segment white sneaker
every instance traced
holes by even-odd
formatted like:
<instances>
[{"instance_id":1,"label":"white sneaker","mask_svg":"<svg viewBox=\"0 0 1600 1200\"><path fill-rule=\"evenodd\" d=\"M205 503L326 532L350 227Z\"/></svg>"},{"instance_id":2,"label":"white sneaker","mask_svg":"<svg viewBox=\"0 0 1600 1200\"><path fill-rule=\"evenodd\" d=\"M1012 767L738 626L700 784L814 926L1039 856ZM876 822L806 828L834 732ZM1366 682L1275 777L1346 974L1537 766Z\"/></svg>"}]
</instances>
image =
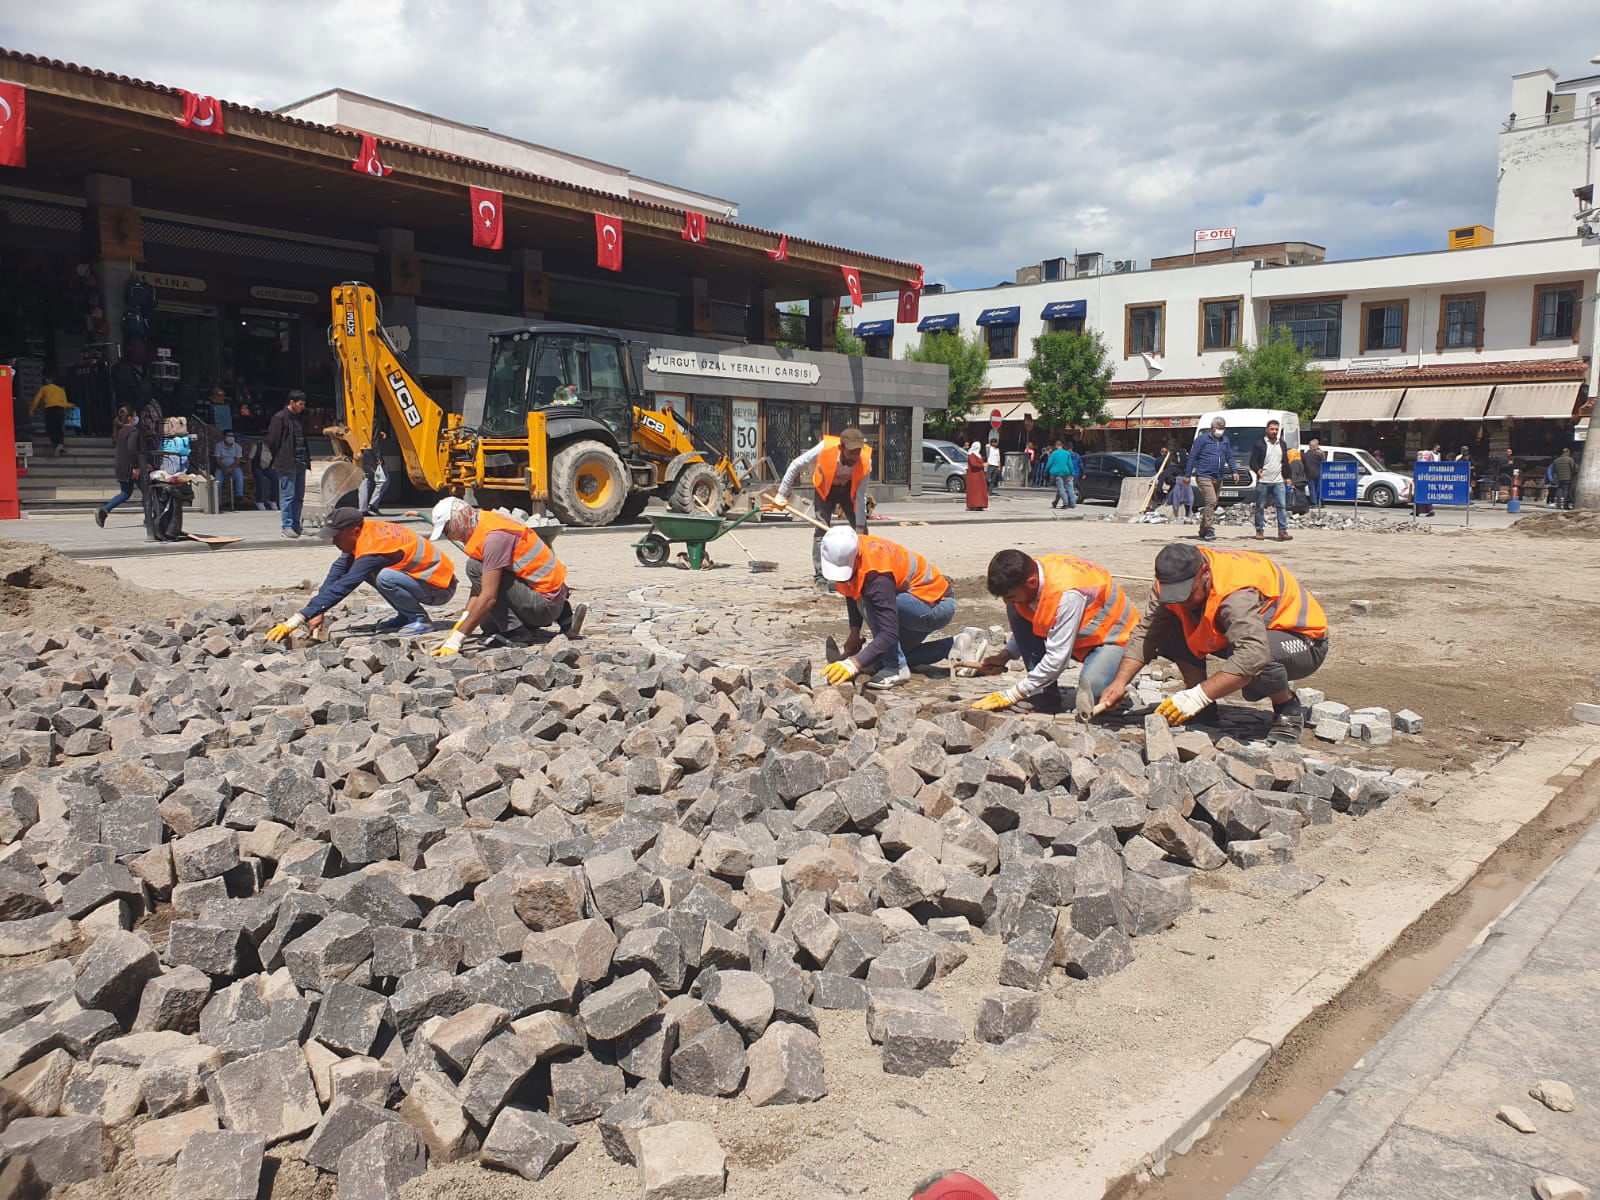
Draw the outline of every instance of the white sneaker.
<instances>
[{"instance_id":1,"label":"white sneaker","mask_svg":"<svg viewBox=\"0 0 1600 1200\"><path fill-rule=\"evenodd\" d=\"M886 690L909 681L911 674L907 666L902 666L893 671L875 674L865 685L876 690Z\"/></svg>"}]
</instances>

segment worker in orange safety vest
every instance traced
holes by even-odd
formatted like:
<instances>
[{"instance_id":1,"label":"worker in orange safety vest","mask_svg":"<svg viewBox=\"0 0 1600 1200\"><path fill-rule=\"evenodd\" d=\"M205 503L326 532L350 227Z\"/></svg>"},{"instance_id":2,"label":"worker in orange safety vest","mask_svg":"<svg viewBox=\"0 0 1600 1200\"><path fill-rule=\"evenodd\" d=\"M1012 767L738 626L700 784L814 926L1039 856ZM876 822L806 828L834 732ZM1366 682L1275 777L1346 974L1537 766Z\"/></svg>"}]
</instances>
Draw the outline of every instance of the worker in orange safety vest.
<instances>
[{"instance_id":1,"label":"worker in orange safety vest","mask_svg":"<svg viewBox=\"0 0 1600 1200\"><path fill-rule=\"evenodd\" d=\"M948 656L953 640L947 637L928 642L929 635L950 624L956 605L949 581L923 556L885 538L857 534L853 529L841 526L830 529L821 542L821 572L847 601L849 635L840 658L826 666L824 674L830 683L844 683L863 672L875 672L867 686L880 690L909 681L911 667L925 667ZM872 629L873 640L863 647L862 622Z\"/></svg>"},{"instance_id":2,"label":"worker in orange safety vest","mask_svg":"<svg viewBox=\"0 0 1600 1200\"><path fill-rule=\"evenodd\" d=\"M872 466L872 452L859 428L849 427L836 436L829 435L790 463L772 501L779 509L787 507L795 487L805 470L810 468L815 495L815 515L821 521L831 525L835 512L841 512L851 528L863 534L867 527L868 482ZM820 586L828 584L821 570L821 529L813 537L812 554L815 580Z\"/></svg>"}]
</instances>

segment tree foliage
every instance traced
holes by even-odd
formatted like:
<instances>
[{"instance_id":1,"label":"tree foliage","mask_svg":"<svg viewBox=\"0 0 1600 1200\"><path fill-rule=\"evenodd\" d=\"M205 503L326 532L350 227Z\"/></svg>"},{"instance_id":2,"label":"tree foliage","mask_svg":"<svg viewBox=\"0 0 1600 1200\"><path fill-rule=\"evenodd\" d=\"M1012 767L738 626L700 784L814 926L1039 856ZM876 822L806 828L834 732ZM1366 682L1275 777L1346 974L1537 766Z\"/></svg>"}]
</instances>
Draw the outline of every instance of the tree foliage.
<instances>
[{"instance_id":1,"label":"tree foliage","mask_svg":"<svg viewBox=\"0 0 1600 1200\"><path fill-rule=\"evenodd\" d=\"M985 387L989 357L986 344L976 332L969 338L957 332L940 332L924 336L921 346L908 348L903 355L904 360L947 365L949 371L947 408L942 411L929 409L925 417L925 427L929 435L960 439L964 434L967 417Z\"/></svg>"},{"instance_id":2,"label":"tree foliage","mask_svg":"<svg viewBox=\"0 0 1600 1200\"><path fill-rule=\"evenodd\" d=\"M1098 424L1106 420L1105 401L1109 395L1113 368L1106 343L1097 331L1048 333L1033 339L1033 352L1027 363L1026 394L1038 413L1038 423L1048 429L1060 429L1076 425Z\"/></svg>"},{"instance_id":3,"label":"tree foliage","mask_svg":"<svg viewBox=\"0 0 1600 1200\"><path fill-rule=\"evenodd\" d=\"M1280 326L1269 330L1264 341L1255 346L1241 345L1235 358L1221 364L1224 392L1224 408L1282 409L1309 418L1315 414L1324 388L1321 368L1310 367L1311 352L1297 346L1289 329Z\"/></svg>"},{"instance_id":4,"label":"tree foliage","mask_svg":"<svg viewBox=\"0 0 1600 1200\"><path fill-rule=\"evenodd\" d=\"M780 348L808 350L806 342L807 311L804 305L797 302L786 306L780 317L780 336L775 344ZM841 313L836 322L834 352L849 356L862 357L865 353L865 345L863 340L855 335L845 317Z\"/></svg>"}]
</instances>

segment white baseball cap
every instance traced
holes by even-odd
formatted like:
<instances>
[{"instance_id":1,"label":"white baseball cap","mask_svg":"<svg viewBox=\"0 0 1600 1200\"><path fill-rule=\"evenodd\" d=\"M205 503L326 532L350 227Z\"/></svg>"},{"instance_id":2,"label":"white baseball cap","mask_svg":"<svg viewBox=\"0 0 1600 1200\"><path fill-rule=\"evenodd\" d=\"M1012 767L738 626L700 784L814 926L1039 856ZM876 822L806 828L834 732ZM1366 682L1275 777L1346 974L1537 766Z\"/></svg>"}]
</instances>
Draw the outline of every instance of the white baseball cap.
<instances>
[{"instance_id":1,"label":"white baseball cap","mask_svg":"<svg viewBox=\"0 0 1600 1200\"><path fill-rule=\"evenodd\" d=\"M820 569L824 578L833 582L844 582L852 577L858 552L859 540L856 531L848 526L839 526L829 530L822 539Z\"/></svg>"},{"instance_id":2,"label":"white baseball cap","mask_svg":"<svg viewBox=\"0 0 1600 1200\"><path fill-rule=\"evenodd\" d=\"M452 519L470 511L470 506L462 499L455 497L445 497L437 502L431 512L432 528L430 540L437 542L445 539L446 530Z\"/></svg>"}]
</instances>

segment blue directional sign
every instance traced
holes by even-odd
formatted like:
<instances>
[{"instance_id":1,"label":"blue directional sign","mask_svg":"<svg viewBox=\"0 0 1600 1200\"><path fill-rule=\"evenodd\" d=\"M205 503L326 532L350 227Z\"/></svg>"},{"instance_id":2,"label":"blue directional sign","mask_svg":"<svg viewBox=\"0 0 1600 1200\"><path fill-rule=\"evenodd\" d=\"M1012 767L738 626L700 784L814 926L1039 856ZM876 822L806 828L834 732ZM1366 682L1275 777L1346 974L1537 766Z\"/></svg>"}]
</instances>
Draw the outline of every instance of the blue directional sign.
<instances>
[{"instance_id":1,"label":"blue directional sign","mask_svg":"<svg viewBox=\"0 0 1600 1200\"><path fill-rule=\"evenodd\" d=\"M1466 506L1470 504L1470 479L1471 463L1464 461L1443 461L1439 462L1417 462L1414 469L1415 505Z\"/></svg>"},{"instance_id":2,"label":"blue directional sign","mask_svg":"<svg viewBox=\"0 0 1600 1200\"><path fill-rule=\"evenodd\" d=\"M1321 485L1321 497L1324 502L1355 502L1358 498L1357 484L1358 476L1358 465L1355 461L1324 462L1320 479Z\"/></svg>"}]
</instances>

